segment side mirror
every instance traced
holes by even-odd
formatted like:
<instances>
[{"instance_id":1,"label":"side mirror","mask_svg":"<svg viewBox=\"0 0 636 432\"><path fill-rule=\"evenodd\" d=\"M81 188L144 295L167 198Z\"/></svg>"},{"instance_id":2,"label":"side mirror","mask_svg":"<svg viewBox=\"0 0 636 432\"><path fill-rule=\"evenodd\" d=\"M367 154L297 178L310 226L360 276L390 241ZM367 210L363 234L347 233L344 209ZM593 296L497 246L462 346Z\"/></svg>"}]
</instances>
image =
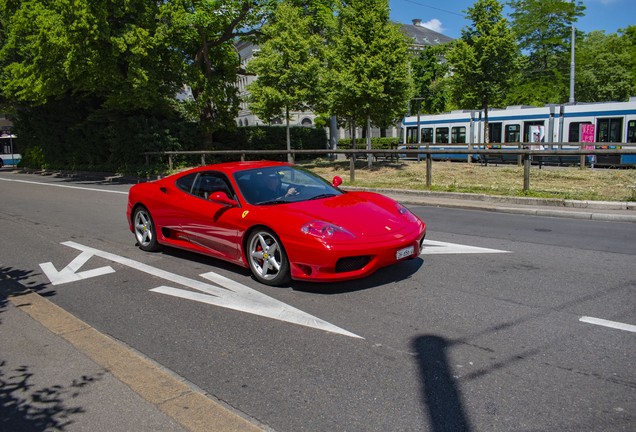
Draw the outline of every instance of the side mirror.
<instances>
[{"instance_id":1,"label":"side mirror","mask_svg":"<svg viewBox=\"0 0 636 432\"><path fill-rule=\"evenodd\" d=\"M216 192L211 195L210 195L208 199L213 202L218 204L230 206L230 207L234 207L238 206L238 202L228 198L225 192Z\"/></svg>"},{"instance_id":2,"label":"side mirror","mask_svg":"<svg viewBox=\"0 0 636 432\"><path fill-rule=\"evenodd\" d=\"M335 176L332 181L332 185L337 188L337 187L343 183L343 181L339 176Z\"/></svg>"}]
</instances>

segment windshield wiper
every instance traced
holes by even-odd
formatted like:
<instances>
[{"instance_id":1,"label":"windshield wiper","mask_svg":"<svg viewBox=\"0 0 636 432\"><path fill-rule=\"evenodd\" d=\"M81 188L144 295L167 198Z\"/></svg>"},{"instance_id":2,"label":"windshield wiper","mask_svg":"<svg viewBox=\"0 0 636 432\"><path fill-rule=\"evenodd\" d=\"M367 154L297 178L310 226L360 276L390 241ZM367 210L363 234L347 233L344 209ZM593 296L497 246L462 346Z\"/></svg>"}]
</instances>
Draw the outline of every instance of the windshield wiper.
<instances>
[{"instance_id":1,"label":"windshield wiper","mask_svg":"<svg viewBox=\"0 0 636 432\"><path fill-rule=\"evenodd\" d=\"M326 198L333 197L337 195L335 194L321 194L319 195L318 195L308 199L309 200L314 200Z\"/></svg>"},{"instance_id":2,"label":"windshield wiper","mask_svg":"<svg viewBox=\"0 0 636 432\"><path fill-rule=\"evenodd\" d=\"M272 200L268 201L265 201L254 204L257 205L270 205L281 204L285 204L289 203L289 201L283 200Z\"/></svg>"}]
</instances>

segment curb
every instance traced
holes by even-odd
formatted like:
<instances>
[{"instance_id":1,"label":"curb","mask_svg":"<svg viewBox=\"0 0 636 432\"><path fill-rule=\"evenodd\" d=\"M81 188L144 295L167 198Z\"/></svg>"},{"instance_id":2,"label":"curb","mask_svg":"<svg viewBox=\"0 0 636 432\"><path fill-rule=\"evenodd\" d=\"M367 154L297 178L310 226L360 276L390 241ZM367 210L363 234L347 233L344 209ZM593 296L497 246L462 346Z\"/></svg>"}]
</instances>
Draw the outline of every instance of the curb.
<instances>
[{"instance_id":1,"label":"curb","mask_svg":"<svg viewBox=\"0 0 636 432\"><path fill-rule=\"evenodd\" d=\"M213 430L228 432L251 431L256 432L264 430L254 422L214 401L212 396L193 389L183 380L178 379L117 341L98 331L40 295L23 286L8 276L0 273L0 278L5 284L0 284L0 298L5 298L57 336L69 342L73 347L87 356L144 399L187 429L194 432L203 432ZM6 282L10 283L12 287L7 287Z\"/></svg>"}]
</instances>

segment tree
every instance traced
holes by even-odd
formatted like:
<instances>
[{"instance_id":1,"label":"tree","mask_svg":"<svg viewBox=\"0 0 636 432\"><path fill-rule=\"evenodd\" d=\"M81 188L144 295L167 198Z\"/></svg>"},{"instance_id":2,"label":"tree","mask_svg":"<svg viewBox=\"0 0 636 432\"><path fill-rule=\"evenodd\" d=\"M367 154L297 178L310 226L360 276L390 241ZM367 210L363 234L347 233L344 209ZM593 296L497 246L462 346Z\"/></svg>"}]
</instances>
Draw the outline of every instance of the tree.
<instances>
[{"instance_id":1,"label":"tree","mask_svg":"<svg viewBox=\"0 0 636 432\"><path fill-rule=\"evenodd\" d=\"M8 104L15 105L40 105L69 94L79 98L88 97L100 99L105 107L126 110L151 107L164 98L175 95L179 83L169 47L162 25L156 18L159 13L158 3L141 0L120 1L110 0L78 0L71 4L63 0L40 1L36 0L21 1L1 0L0 5L4 41L0 54L0 63L4 66L2 74L2 93Z\"/></svg>"},{"instance_id":2,"label":"tree","mask_svg":"<svg viewBox=\"0 0 636 432\"><path fill-rule=\"evenodd\" d=\"M542 106L547 103L565 103L569 97L570 56L571 44L571 26L583 15L586 8L581 1L545 0L516 0L509 3L513 11L509 16L512 20L511 25L516 39L523 54L520 74L515 77L515 84L507 98L507 104L529 104ZM577 41L582 40L583 32L577 32Z\"/></svg>"},{"instance_id":3,"label":"tree","mask_svg":"<svg viewBox=\"0 0 636 432\"><path fill-rule=\"evenodd\" d=\"M419 56L415 57L411 63L415 92L415 97L419 98L423 98L423 112L430 114L435 114L445 111L450 101L450 90L448 77L450 69L445 57L448 52L452 47L452 43L436 46L427 46L424 50L420 51Z\"/></svg>"},{"instance_id":4,"label":"tree","mask_svg":"<svg viewBox=\"0 0 636 432\"><path fill-rule=\"evenodd\" d=\"M484 110L485 120L485 141L489 143L488 130L488 110L490 106L502 100L510 84L509 80L514 74L518 66L517 60L518 50L511 30L508 25L507 21L502 15L502 5L496 0L479 0L466 12L472 21L472 26L462 28L462 38L455 41L455 46L449 53L447 57L453 73L453 93L458 105L467 108L478 108Z\"/></svg>"},{"instance_id":5,"label":"tree","mask_svg":"<svg viewBox=\"0 0 636 432\"><path fill-rule=\"evenodd\" d=\"M214 130L236 127L234 119L238 114L240 103L237 85L237 73L241 71L241 60L232 45L235 41L242 38L248 39L260 34L259 29L271 14L272 6L270 0L171 0L166 2L162 8L161 18L166 24L166 28L173 40L173 52L182 58L183 82L190 86L195 101L191 108L197 115L210 141Z\"/></svg>"},{"instance_id":6,"label":"tree","mask_svg":"<svg viewBox=\"0 0 636 432\"><path fill-rule=\"evenodd\" d=\"M633 54L633 45L626 34L619 36L616 32L606 36L602 31L595 31L588 34L584 41L577 48L576 90L577 100L583 102L627 101L630 95L636 94L636 79L635 75L636 69L636 59Z\"/></svg>"},{"instance_id":7,"label":"tree","mask_svg":"<svg viewBox=\"0 0 636 432\"><path fill-rule=\"evenodd\" d=\"M514 0L509 3L514 11L509 15L512 19L512 27L520 49L529 51L531 65L549 69L551 58L570 51L571 27L577 21L579 16L584 16L585 7L581 1L545 0Z\"/></svg>"},{"instance_id":8,"label":"tree","mask_svg":"<svg viewBox=\"0 0 636 432\"><path fill-rule=\"evenodd\" d=\"M337 14L337 25L328 45L328 73L326 78L331 114L350 119L355 128L357 120L366 117L367 131L372 123L377 126L394 123L406 114L407 102L412 96L412 81L409 73L408 54L409 43L405 34L401 32L399 27L390 21L388 0L351 0L348 4L341 7ZM370 148L370 134L368 134L367 147ZM352 141L355 147L355 132Z\"/></svg>"},{"instance_id":9,"label":"tree","mask_svg":"<svg viewBox=\"0 0 636 432\"><path fill-rule=\"evenodd\" d=\"M260 50L248 65L248 71L258 76L257 80L248 86L250 97L249 109L259 117L268 122L283 115L286 121L287 150L291 150L290 131L290 111L303 111L315 108L320 98L320 79L322 75L322 54L323 40L320 35L310 31L310 18L302 13L301 9L285 1L277 6L273 22L263 28L264 35Z\"/></svg>"}]
</instances>

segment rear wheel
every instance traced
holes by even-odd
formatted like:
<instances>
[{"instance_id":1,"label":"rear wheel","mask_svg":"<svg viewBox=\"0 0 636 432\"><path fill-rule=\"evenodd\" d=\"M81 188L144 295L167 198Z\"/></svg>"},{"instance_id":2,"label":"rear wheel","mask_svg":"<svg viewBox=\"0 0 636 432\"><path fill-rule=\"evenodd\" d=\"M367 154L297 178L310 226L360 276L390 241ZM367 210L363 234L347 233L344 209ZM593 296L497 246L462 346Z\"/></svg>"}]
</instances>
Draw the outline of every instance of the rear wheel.
<instances>
[{"instance_id":1,"label":"rear wheel","mask_svg":"<svg viewBox=\"0 0 636 432\"><path fill-rule=\"evenodd\" d=\"M288 258L280 240L274 232L266 228L261 228L252 232L248 239L248 245L247 256L250 268L256 279L265 284L273 286L278 286L290 280L290 271Z\"/></svg>"},{"instance_id":2,"label":"rear wheel","mask_svg":"<svg viewBox=\"0 0 636 432\"><path fill-rule=\"evenodd\" d=\"M156 231L154 223L149 211L143 206L136 207L133 217L133 226L136 239L140 248L145 251L154 251L158 250L160 246L157 241L156 236Z\"/></svg>"}]
</instances>

